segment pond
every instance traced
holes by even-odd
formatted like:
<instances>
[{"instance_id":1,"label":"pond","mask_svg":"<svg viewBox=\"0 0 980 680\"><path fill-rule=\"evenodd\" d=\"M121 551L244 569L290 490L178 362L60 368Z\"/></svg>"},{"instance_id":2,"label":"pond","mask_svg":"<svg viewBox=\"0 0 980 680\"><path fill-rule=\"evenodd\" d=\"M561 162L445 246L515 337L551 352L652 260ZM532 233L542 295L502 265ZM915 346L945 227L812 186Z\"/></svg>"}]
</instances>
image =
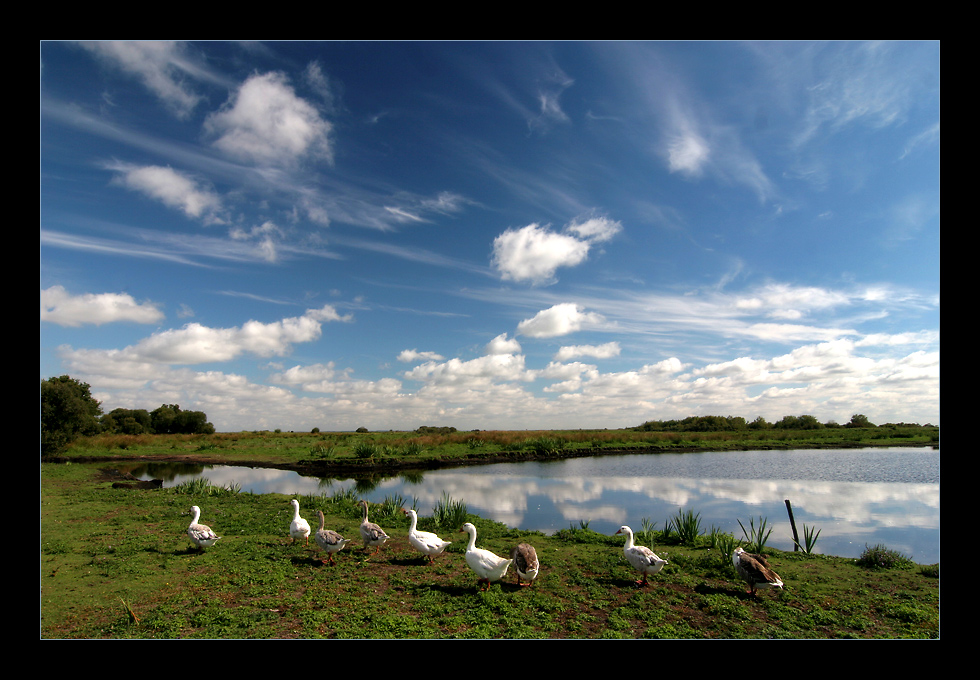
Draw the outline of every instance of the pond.
<instances>
[{"instance_id":1,"label":"pond","mask_svg":"<svg viewBox=\"0 0 980 680\"><path fill-rule=\"evenodd\" d=\"M768 544L783 550L793 550L792 536L785 501L789 499L802 538L802 524L820 529L816 552L857 558L867 545L883 544L924 565L939 562L940 527L939 450L928 448L851 449L614 455L547 462L508 463L407 474L378 481L305 477L290 471L225 466L199 467L188 473L170 472L175 466L148 466L132 472L145 479L164 478L167 487L204 475L215 485L238 484L242 491L293 495L332 494L353 487L369 502L380 502L387 496L400 496L426 516L444 495L466 502L469 511L512 527L552 533L558 529L586 525L596 531L612 535L623 523L639 530L644 519L660 529L681 510L699 513L703 531L715 527L741 538L750 521L765 518L773 530Z\"/></svg>"}]
</instances>

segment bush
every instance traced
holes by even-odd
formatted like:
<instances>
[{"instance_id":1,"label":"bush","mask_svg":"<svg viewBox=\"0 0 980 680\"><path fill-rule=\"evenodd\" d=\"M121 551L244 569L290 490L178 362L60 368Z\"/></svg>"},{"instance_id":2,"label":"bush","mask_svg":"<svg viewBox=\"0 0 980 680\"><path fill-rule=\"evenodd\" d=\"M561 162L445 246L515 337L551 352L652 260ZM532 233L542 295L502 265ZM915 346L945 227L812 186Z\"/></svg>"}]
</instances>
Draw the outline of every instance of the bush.
<instances>
[{"instance_id":1,"label":"bush","mask_svg":"<svg viewBox=\"0 0 980 680\"><path fill-rule=\"evenodd\" d=\"M101 404L91 396L89 384L64 376L41 381L41 456L54 455L61 452L78 436L98 433L99 428L98 418L101 414Z\"/></svg>"},{"instance_id":2,"label":"bush","mask_svg":"<svg viewBox=\"0 0 980 680\"><path fill-rule=\"evenodd\" d=\"M889 549L879 543L873 547L866 546L864 551L856 563L860 566L870 569L876 570L889 569L907 569L915 566L911 559L894 550Z\"/></svg>"}]
</instances>

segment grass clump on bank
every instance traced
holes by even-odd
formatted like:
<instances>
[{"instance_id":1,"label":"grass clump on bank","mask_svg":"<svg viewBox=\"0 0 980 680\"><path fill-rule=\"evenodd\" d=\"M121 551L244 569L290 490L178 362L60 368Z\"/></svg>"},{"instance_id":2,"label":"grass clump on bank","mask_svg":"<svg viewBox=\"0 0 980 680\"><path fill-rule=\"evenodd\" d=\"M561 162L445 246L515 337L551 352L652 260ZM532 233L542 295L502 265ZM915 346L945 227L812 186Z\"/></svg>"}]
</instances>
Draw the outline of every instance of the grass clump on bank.
<instances>
[{"instance_id":1,"label":"grass clump on bank","mask_svg":"<svg viewBox=\"0 0 980 680\"><path fill-rule=\"evenodd\" d=\"M912 569L916 566L911 559L895 550L889 549L883 545L879 544L872 547L866 546L862 554L857 560L857 564L865 568L875 570L898 569Z\"/></svg>"}]
</instances>

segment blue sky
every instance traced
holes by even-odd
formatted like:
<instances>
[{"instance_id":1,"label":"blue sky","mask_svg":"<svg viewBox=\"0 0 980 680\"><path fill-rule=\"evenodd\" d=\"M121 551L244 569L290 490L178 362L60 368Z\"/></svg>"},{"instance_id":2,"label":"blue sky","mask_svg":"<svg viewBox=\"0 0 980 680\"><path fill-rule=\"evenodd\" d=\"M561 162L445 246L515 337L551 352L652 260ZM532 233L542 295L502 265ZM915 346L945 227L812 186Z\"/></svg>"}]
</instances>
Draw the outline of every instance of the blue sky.
<instances>
[{"instance_id":1,"label":"blue sky","mask_svg":"<svg viewBox=\"0 0 980 680\"><path fill-rule=\"evenodd\" d=\"M470 43L386 42L40 43L41 249L41 378L65 374L89 383L104 408L154 408L166 402L205 412L219 431L397 429L446 424L462 429L616 428L699 414L768 418L807 414L845 424L857 412L876 422L939 422L939 44L935 42L578 42Z\"/></svg>"}]
</instances>

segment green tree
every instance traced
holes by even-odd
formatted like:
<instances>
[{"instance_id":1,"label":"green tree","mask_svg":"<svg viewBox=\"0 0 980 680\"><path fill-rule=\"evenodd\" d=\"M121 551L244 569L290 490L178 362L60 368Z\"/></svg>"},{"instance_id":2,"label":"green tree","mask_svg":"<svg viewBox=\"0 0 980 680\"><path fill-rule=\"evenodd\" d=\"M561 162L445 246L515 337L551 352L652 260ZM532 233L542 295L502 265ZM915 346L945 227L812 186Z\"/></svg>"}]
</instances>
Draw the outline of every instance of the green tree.
<instances>
[{"instance_id":1,"label":"green tree","mask_svg":"<svg viewBox=\"0 0 980 680\"><path fill-rule=\"evenodd\" d=\"M164 404L151 412L151 425L155 433L160 434L171 434L176 432L175 425L180 409L179 405L173 404Z\"/></svg>"},{"instance_id":2,"label":"green tree","mask_svg":"<svg viewBox=\"0 0 980 680\"><path fill-rule=\"evenodd\" d=\"M151 416L149 412L144 409L133 409L117 408L102 417L102 429L107 432L135 435L142 434L152 434Z\"/></svg>"},{"instance_id":3,"label":"green tree","mask_svg":"<svg viewBox=\"0 0 980 680\"><path fill-rule=\"evenodd\" d=\"M53 455L63 451L77 436L97 433L100 428L98 418L102 414L101 404L93 398L88 384L65 375L41 381L41 456Z\"/></svg>"},{"instance_id":4,"label":"green tree","mask_svg":"<svg viewBox=\"0 0 980 680\"><path fill-rule=\"evenodd\" d=\"M864 414L854 414L849 422L844 426L848 428L870 428L875 426Z\"/></svg>"}]
</instances>

